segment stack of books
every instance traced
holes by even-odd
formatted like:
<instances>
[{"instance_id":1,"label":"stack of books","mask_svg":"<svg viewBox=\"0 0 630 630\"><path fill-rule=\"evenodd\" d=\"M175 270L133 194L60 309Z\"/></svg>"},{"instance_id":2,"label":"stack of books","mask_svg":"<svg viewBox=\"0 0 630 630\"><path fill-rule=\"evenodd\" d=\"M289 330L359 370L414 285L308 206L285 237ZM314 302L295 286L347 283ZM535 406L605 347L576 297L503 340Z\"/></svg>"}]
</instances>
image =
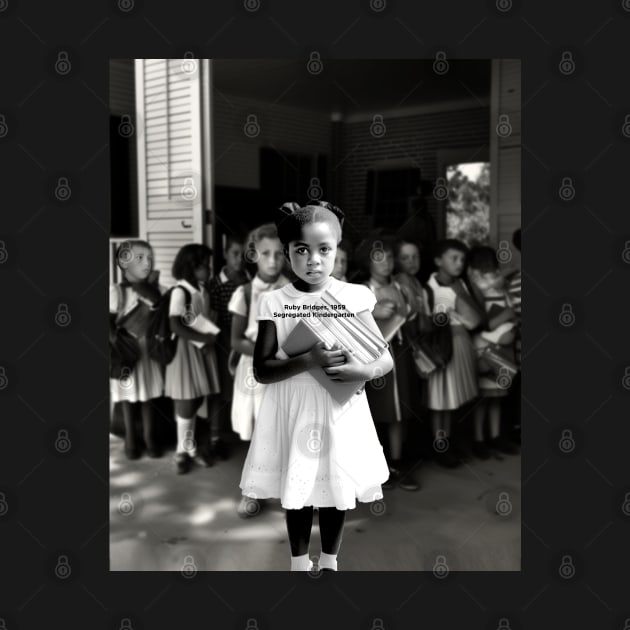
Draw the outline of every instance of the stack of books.
<instances>
[{"instance_id":1,"label":"stack of books","mask_svg":"<svg viewBox=\"0 0 630 630\"><path fill-rule=\"evenodd\" d=\"M283 349L289 357L298 355L308 351L319 342L323 342L329 350L336 346L349 352L361 363L368 364L378 359L389 346L386 340L357 317L327 291L323 291L318 308L304 312L311 314L300 318L283 345ZM353 396L363 392L365 381L344 382L333 381L320 366L309 371L316 380L324 387L339 404L343 405Z\"/></svg>"}]
</instances>

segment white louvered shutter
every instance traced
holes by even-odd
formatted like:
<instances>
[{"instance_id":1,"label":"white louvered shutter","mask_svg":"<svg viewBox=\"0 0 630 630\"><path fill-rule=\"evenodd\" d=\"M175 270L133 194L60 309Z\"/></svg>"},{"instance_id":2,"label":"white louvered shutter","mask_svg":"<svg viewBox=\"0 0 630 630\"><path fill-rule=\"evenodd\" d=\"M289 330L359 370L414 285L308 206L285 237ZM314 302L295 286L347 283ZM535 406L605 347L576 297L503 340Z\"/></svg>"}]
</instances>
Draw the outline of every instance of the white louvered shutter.
<instances>
[{"instance_id":1,"label":"white louvered shutter","mask_svg":"<svg viewBox=\"0 0 630 630\"><path fill-rule=\"evenodd\" d=\"M201 62L193 59L140 59L135 61L138 164L139 224L140 237L149 241L153 247L155 257L154 268L160 271L160 283L171 287L175 282L171 274L172 263L177 252L183 245L194 242L203 243L202 138Z\"/></svg>"}]
</instances>

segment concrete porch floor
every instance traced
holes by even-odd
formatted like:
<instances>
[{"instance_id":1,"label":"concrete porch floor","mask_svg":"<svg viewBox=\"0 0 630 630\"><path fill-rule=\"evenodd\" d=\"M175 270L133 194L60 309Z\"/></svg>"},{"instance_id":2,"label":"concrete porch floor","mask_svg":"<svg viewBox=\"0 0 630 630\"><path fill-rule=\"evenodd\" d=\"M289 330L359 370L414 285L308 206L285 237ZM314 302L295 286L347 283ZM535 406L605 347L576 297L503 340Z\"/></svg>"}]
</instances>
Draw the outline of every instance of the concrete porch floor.
<instances>
[{"instance_id":1,"label":"concrete porch floor","mask_svg":"<svg viewBox=\"0 0 630 630\"><path fill-rule=\"evenodd\" d=\"M289 571L290 551L283 512L278 500L270 500L256 517L241 520L235 513L241 495L238 486L248 443L232 444L231 457L208 469L196 468L187 475L175 475L171 451L155 461L146 457L132 462L124 457L122 438L111 435L110 440L110 569L114 571L181 571L184 566L201 571ZM455 469L444 469L429 461L416 471L422 486L416 493L398 489L384 490L384 501L359 505L347 514L342 544L338 559L340 571L431 571L444 562L450 571L519 571L521 562L521 457L517 455L502 460L470 461ZM315 514L310 547L311 558L320 553L319 531Z\"/></svg>"}]
</instances>

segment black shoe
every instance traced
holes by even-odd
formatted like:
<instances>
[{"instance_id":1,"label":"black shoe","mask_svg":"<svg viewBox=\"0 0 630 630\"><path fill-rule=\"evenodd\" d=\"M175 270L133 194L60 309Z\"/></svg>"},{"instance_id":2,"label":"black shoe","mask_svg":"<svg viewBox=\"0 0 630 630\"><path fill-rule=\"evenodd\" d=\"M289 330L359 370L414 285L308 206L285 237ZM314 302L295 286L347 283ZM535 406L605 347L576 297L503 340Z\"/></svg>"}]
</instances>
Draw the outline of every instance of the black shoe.
<instances>
[{"instance_id":1,"label":"black shoe","mask_svg":"<svg viewBox=\"0 0 630 630\"><path fill-rule=\"evenodd\" d=\"M499 436L490 440L490 446L495 450L501 453L512 455L518 454L520 450L516 444L514 444L502 436Z\"/></svg>"},{"instance_id":2,"label":"black shoe","mask_svg":"<svg viewBox=\"0 0 630 630\"><path fill-rule=\"evenodd\" d=\"M147 448L147 454L149 458L155 459L160 458L164 455L162 449L158 448Z\"/></svg>"},{"instance_id":3,"label":"black shoe","mask_svg":"<svg viewBox=\"0 0 630 630\"><path fill-rule=\"evenodd\" d=\"M214 454L210 448L199 449L201 450L193 457L194 462L199 465L205 468L208 468L213 466L215 462L215 458Z\"/></svg>"},{"instance_id":4,"label":"black shoe","mask_svg":"<svg viewBox=\"0 0 630 630\"><path fill-rule=\"evenodd\" d=\"M401 478L398 485L402 490L411 491L417 491L420 489L420 485L416 479L415 479L411 473L408 473Z\"/></svg>"},{"instance_id":5,"label":"black shoe","mask_svg":"<svg viewBox=\"0 0 630 630\"><path fill-rule=\"evenodd\" d=\"M390 467L389 468L390 475L387 481L381 485L383 489L392 489L399 483L401 476L400 470Z\"/></svg>"},{"instance_id":6,"label":"black shoe","mask_svg":"<svg viewBox=\"0 0 630 630\"><path fill-rule=\"evenodd\" d=\"M178 474L187 474L192 469L193 460L188 453L176 453L174 460L176 472Z\"/></svg>"},{"instance_id":7,"label":"black shoe","mask_svg":"<svg viewBox=\"0 0 630 630\"><path fill-rule=\"evenodd\" d=\"M484 441L477 441L475 440L472 445L472 451L475 457L481 460L486 460L490 458L491 454Z\"/></svg>"}]
</instances>

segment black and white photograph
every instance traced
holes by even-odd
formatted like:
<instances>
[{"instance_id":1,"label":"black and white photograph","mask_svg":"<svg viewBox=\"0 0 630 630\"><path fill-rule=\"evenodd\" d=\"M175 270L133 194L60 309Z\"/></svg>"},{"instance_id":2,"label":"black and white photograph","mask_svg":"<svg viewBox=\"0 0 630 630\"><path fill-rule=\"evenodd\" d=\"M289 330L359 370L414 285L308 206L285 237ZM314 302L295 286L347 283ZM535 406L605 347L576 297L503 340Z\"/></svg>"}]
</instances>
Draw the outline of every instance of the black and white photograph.
<instances>
[{"instance_id":1,"label":"black and white photograph","mask_svg":"<svg viewBox=\"0 0 630 630\"><path fill-rule=\"evenodd\" d=\"M428 59L332 59L315 49L301 59L198 59L190 52L177 59L111 59L109 63L109 153L110 203L109 268L109 571L179 571L185 576L202 571L305 571L316 577L323 571L428 571L441 578L451 571L521 571L521 60L509 58L450 59L443 50Z\"/></svg>"}]
</instances>

